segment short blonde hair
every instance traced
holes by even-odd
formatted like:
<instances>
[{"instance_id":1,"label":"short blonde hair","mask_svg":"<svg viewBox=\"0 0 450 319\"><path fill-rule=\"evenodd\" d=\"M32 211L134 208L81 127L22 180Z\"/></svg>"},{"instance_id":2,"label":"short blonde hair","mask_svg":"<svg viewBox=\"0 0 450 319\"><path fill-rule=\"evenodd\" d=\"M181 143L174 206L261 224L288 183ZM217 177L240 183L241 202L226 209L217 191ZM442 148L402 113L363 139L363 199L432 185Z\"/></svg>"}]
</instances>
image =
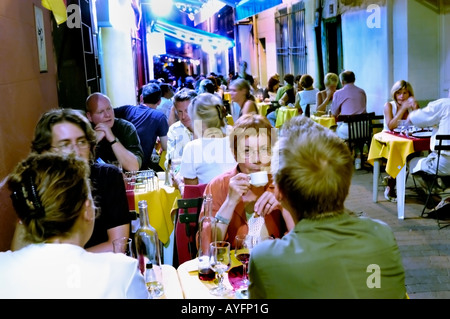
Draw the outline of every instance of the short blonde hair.
<instances>
[{"instance_id":1,"label":"short blonde hair","mask_svg":"<svg viewBox=\"0 0 450 319\"><path fill-rule=\"evenodd\" d=\"M223 110L224 106L222 101L217 95L209 93L201 93L191 100L191 103L189 104L188 111L190 117L192 121L202 121L203 128L208 129L212 129L216 128L222 130L226 125L226 119Z\"/></svg>"},{"instance_id":2,"label":"short blonde hair","mask_svg":"<svg viewBox=\"0 0 450 319\"><path fill-rule=\"evenodd\" d=\"M310 119L302 116L293 118L284 125L274 149L271 168L274 180L292 210L291 212L299 221L303 218L320 218L329 213L342 213L344 209L344 203L349 191L353 170L353 158L349 149L343 141L332 131L314 122Z\"/></svg>"},{"instance_id":3,"label":"short blonde hair","mask_svg":"<svg viewBox=\"0 0 450 319\"><path fill-rule=\"evenodd\" d=\"M410 96L414 96L414 92L411 84L408 82L404 80L400 80L395 83L394 84L391 89L391 98L396 101L395 97L396 93L402 89L406 89L409 93Z\"/></svg>"},{"instance_id":4,"label":"short blonde hair","mask_svg":"<svg viewBox=\"0 0 450 319\"><path fill-rule=\"evenodd\" d=\"M268 138L270 148L267 152L271 152L271 148L275 142L275 138L272 140L272 132L273 128L269 120L264 116L257 114L244 114L236 121L233 127L233 130L229 136L231 149L233 153L234 157L237 162L242 162L238 155L238 141L242 138L246 138L252 136L258 136L261 134L267 134L267 140Z\"/></svg>"},{"instance_id":5,"label":"short blonde hair","mask_svg":"<svg viewBox=\"0 0 450 319\"><path fill-rule=\"evenodd\" d=\"M339 76L337 74L333 73L327 73L324 79L324 85L327 86L335 84L336 86L339 82Z\"/></svg>"}]
</instances>

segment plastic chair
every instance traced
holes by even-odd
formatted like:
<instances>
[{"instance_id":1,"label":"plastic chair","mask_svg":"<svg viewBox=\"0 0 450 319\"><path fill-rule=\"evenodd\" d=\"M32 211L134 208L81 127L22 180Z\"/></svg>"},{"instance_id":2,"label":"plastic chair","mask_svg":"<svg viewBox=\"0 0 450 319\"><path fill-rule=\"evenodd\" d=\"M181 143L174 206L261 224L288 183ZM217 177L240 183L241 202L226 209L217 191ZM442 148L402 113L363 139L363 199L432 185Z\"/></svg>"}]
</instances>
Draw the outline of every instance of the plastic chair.
<instances>
[{"instance_id":1,"label":"plastic chair","mask_svg":"<svg viewBox=\"0 0 450 319\"><path fill-rule=\"evenodd\" d=\"M197 251L196 240L196 235L198 228L198 221L203 202L203 194L206 184L200 184L198 185L185 185L183 194L183 198L177 201L179 209L177 213L175 227L175 241L174 266L177 266L189 260L196 258Z\"/></svg>"}]
</instances>

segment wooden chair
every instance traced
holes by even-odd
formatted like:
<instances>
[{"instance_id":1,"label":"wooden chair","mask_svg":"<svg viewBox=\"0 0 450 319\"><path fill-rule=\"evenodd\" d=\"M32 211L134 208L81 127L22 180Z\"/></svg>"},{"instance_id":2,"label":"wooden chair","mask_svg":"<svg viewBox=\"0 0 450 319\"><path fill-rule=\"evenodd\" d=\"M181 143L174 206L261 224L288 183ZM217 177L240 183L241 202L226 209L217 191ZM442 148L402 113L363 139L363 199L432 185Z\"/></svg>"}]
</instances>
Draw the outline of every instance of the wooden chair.
<instances>
[{"instance_id":1,"label":"wooden chair","mask_svg":"<svg viewBox=\"0 0 450 319\"><path fill-rule=\"evenodd\" d=\"M416 173L415 176L419 174L430 179L431 179L431 183L427 183L428 187L427 188L427 195L426 200L421 214L422 218L424 214L430 201L433 201L433 190L436 184L438 178L449 178L449 175L443 175L439 173L439 164L441 155L441 151L450 151L450 135L436 135L436 144L434 150L437 154L436 170L434 174L430 174L425 172ZM441 218L437 212L436 217L439 229L450 225L448 221L443 223Z\"/></svg>"},{"instance_id":2,"label":"wooden chair","mask_svg":"<svg viewBox=\"0 0 450 319\"><path fill-rule=\"evenodd\" d=\"M361 165L363 166L366 160L362 156L365 143L369 150L371 142L373 135L373 125L372 120L375 116L375 112L370 113L365 113L353 115L339 115L337 121L338 122L343 122L348 124L348 138L346 142L351 152L355 152L355 150L359 150L361 154Z\"/></svg>"},{"instance_id":3,"label":"wooden chair","mask_svg":"<svg viewBox=\"0 0 450 319\"><path fill-rule=\"evenodd\" d=\"M175 221L175 239L174 266L178 266L186 261L196 258L197 253L196 240L196 235L198 228L198 223L199 215L201 211L203 202L203 194L206 184L202 184L198 185L185 185L183 194L183 198L177 201L178 209L179 207Z\"/></svg>"}]
</instances>

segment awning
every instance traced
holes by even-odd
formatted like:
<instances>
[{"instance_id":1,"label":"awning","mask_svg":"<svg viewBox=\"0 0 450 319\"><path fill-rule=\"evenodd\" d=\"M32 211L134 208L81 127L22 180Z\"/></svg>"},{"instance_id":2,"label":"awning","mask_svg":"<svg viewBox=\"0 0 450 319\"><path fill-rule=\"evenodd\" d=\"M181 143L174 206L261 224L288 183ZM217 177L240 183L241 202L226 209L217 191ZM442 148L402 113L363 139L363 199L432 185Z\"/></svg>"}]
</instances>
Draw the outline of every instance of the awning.
<instances>
[{"instance_id":1,"label":"awning","mask_svg":"<svg viewBox=\"0 0 450 319\"><path fill-rule=\"evenodd\" d=\"M236 19L241 20L249 17L280 4L282 4L282 0L241 0L236 6Z\"/></svg>"},{"instance_id":2,"label":"awning","mask_svg":"<svg viewBox=\"0 0 450 319\"><path fill-rule=\"evenodd\" d=\"M211 46L214 50L223 49L227 49L234 46L234 41L226 37L220 36L216 34L208 32L202 30L161 19L158 19L153 27L155 31L161 32L168 36L187 42L203 46Z\"/></svg>"}]
</instances>

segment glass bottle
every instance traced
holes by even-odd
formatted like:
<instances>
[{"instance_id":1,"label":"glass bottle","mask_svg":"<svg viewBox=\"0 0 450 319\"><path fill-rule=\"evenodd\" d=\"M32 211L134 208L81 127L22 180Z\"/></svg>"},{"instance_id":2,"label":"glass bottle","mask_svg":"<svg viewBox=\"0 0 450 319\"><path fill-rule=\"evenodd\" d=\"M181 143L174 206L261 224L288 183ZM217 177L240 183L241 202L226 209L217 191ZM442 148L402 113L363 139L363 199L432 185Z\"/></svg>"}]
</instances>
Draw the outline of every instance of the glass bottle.
<instances>
[{"instance_id":1,"label":"glass bottle","mask_svg":"<svg viewBox=\"0 0 450 319\"><path fill-rule=\"evenodd\" d=\"M216 240L216 219L212 215L212 196L213 195L209 194L204 197L203 208L204 216L200 219L199 224L198 266L198 275L200 280L205 281L213 281L215 278L215 273L210 267L209 253L209 249L210 243Z\"/></svg>"},{"instance_id":2,"label":"glass bottle","mask_svg":"<svg viewBox=\"0 0 450 319\"><path fill-rule=\"evenodd\" d=\"M165 173L165 185L168 186L172 186L171 179L172 178L171 174L172 166L172 162L170 156L169 154L167 167Z\"/></svg>"},{"instance_id":3,"label":"glass bottle","mask_svg":"<svg viewBox=\"0 0 450 319\"><path fill-rule=\"evenodd\" d=\"M162 274L160 252L160 244L156 230L149 223L147 200L142 200L138 202L140 226L135 235L136 255L138 260L140 272L144 275L149 292L150 298L156 298L162 296L164 292L162 281Z\"/></svg>"}]
</instances>

